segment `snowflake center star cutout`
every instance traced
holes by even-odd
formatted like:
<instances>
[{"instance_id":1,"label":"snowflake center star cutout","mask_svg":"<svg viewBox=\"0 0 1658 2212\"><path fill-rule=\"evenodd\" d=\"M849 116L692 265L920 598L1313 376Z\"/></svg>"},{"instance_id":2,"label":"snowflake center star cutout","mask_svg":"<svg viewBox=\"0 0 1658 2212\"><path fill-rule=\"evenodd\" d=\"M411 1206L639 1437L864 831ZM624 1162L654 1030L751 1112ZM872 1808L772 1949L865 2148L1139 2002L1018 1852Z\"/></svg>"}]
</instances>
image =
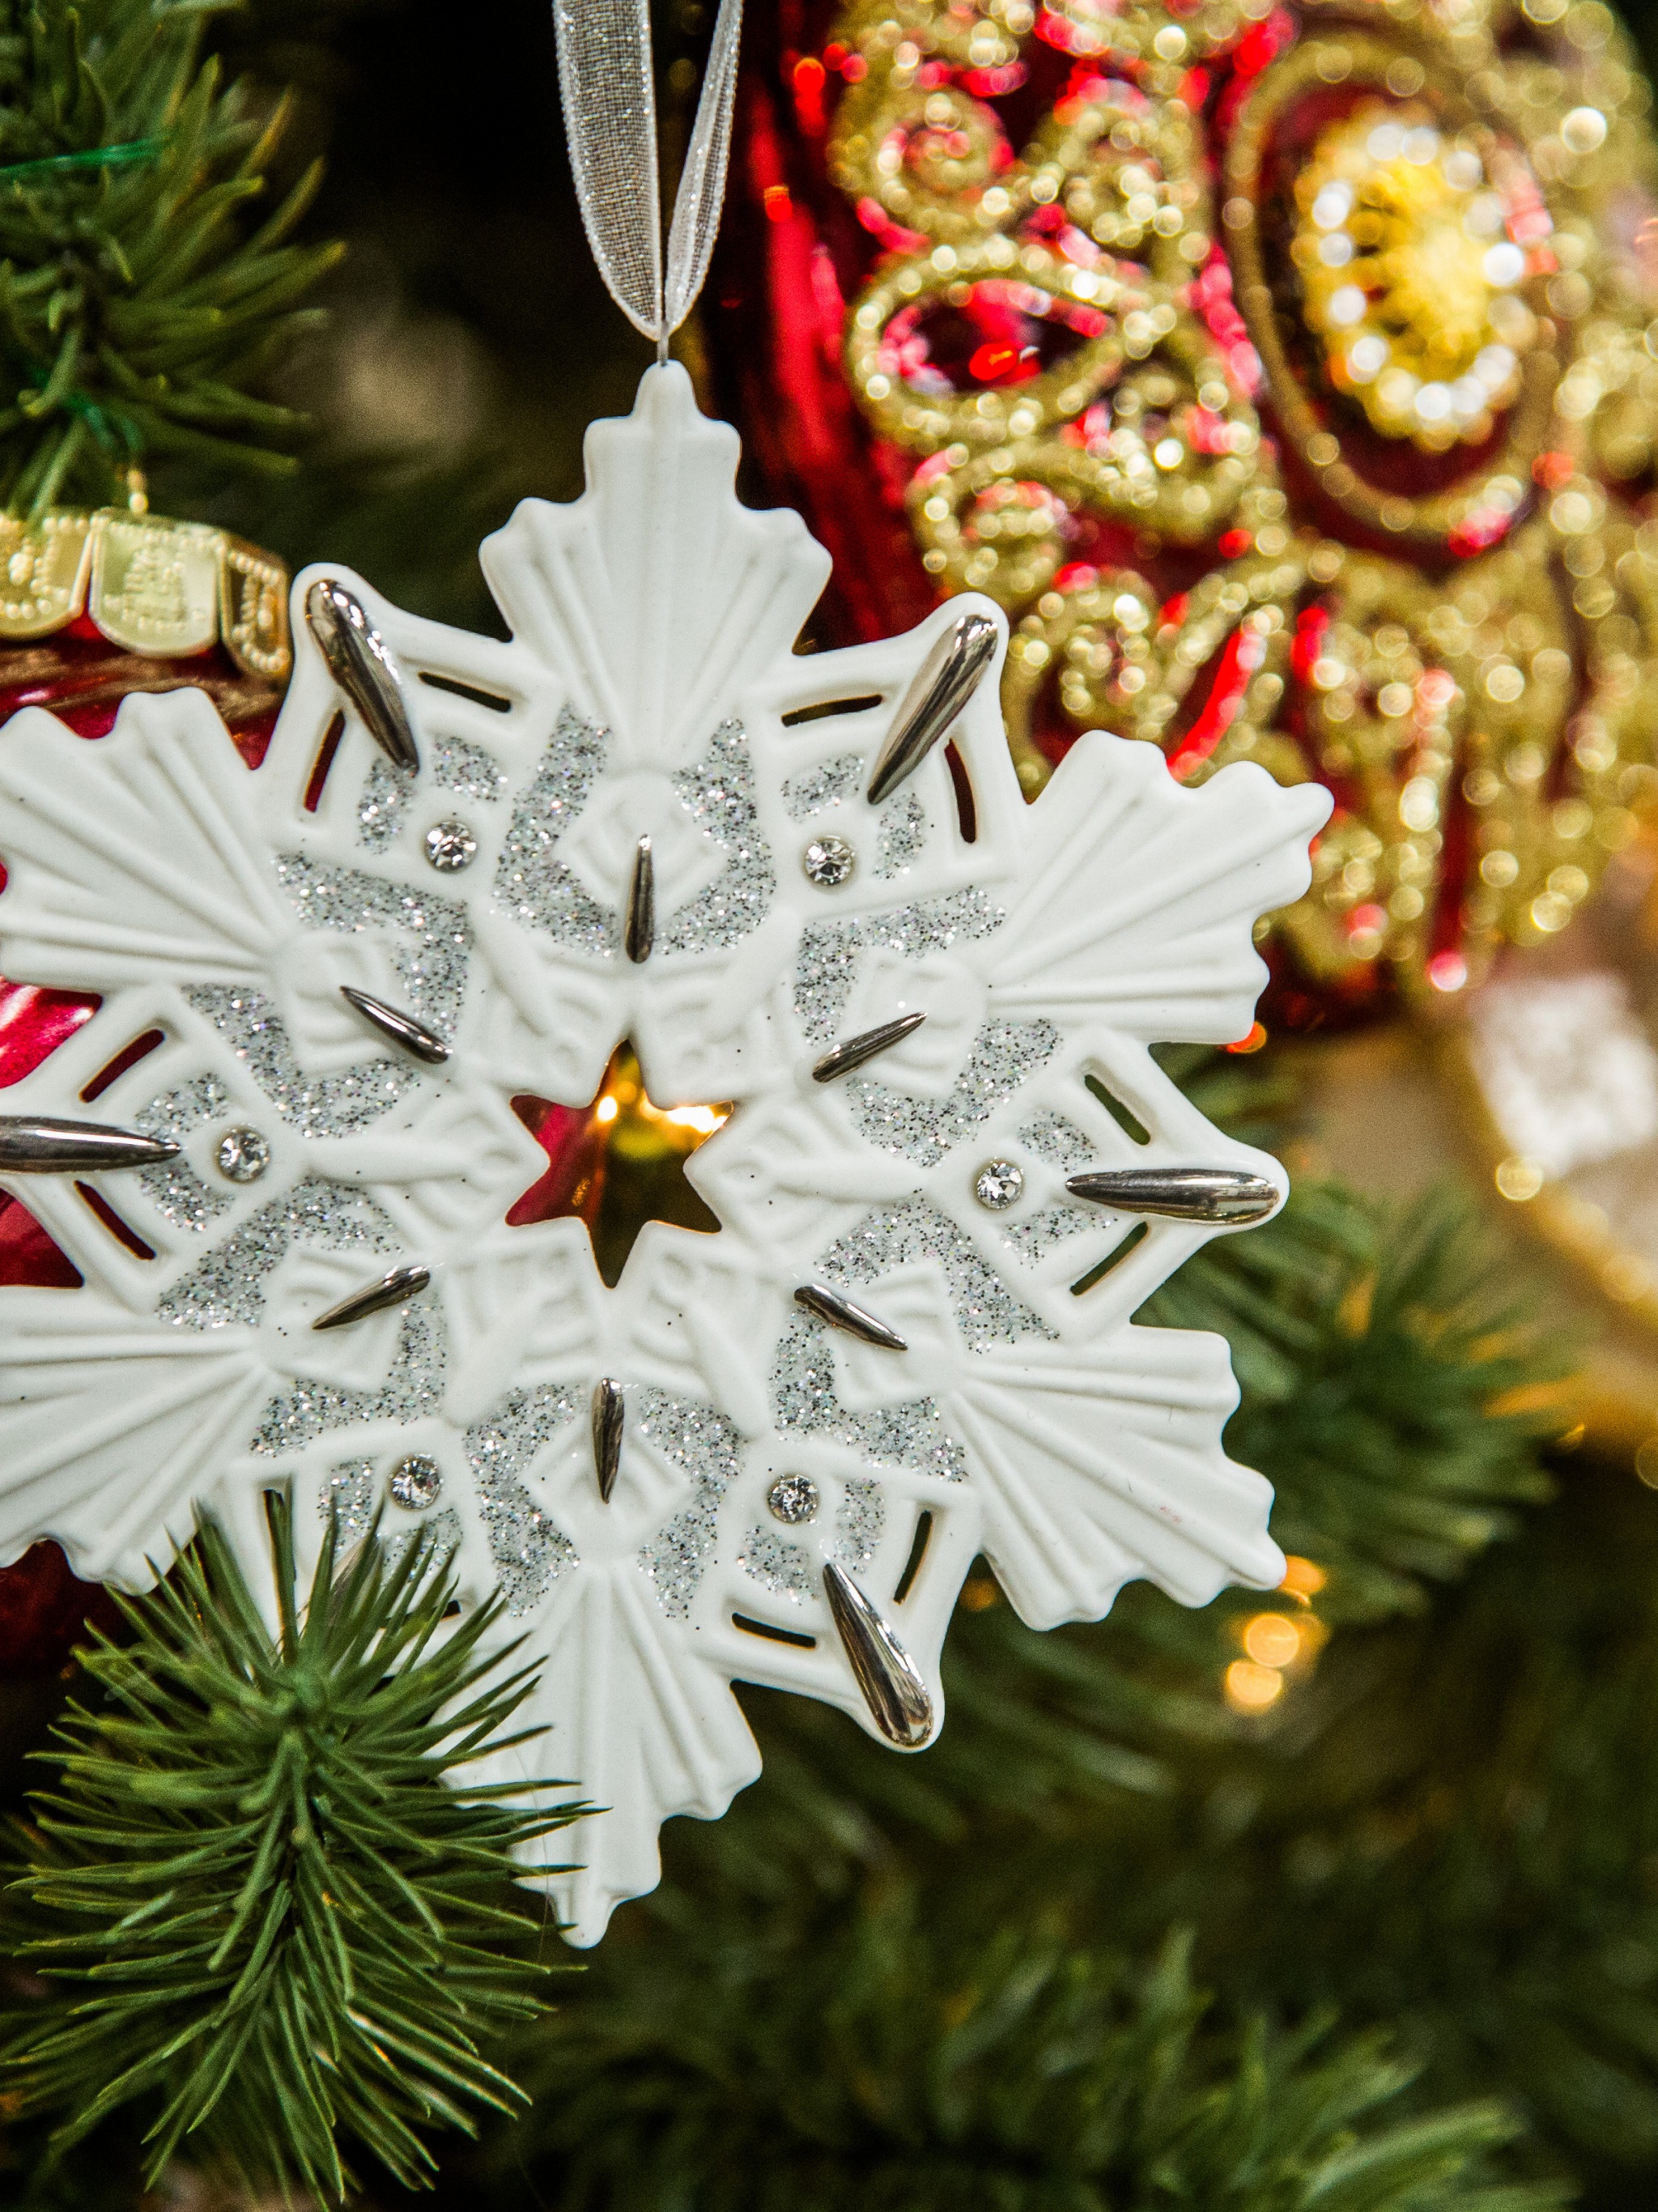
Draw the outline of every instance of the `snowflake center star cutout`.
<instances>
[{"instance_id":1,"label":"snowflake center star cutout","mask_svg":"<svg viewBox=\"0 0 1658 2212\"><path fill-rule=\"evenodd\" d=\"M526 1741L471 1778L605 1807L570 1832L575 1866L549 1879L574 1942L597 1941L615 1904L653 1886L664 1818L718 1815L759 1765L732 1682L777 1686L838 1705L879 1740L919 1750L943 1723L939 1648L968 1565L982 1553L1029 1624L1098 1618L1135 1576L1190 1604L1281 1577L1266 1483L1222 1449L1236 1390L1222 1339L1133 1324L1148 1294L1206 1239L1266 1217L1283 1199L1282 1170L1212 1127L1157 1068L1153 1042L1237 1039L1264 977L1252 925L1303 892L1327 797L1242 764L1183 789L1151 745L1084 735L1033 805L1020 796L998 707L1005 624L987 601L957 598L903 637L811 655L793 650L829 566L796 516L737 501L735 434L699 414L683 370L649 370L631 416L590 429L586 494L568 507L527 501L480 553L509 637L478 637L406 614L338 568L295 581L296 672L263 764L250 769L199 690L132 696L95 743L31 708L0 737L0 974L98 1000L96 1012L5 1093L0 1176L73 1262L79 1285L0 1288L0 1559L52 1535L80 1575L143 1589L210 1513L268 1589L267 1492L289 1494L309 1569L332 1514L348 1539L441 1547L464 1612L502 1592L501 1637L539 1666ZM604 1225L629 1134L677 1127L668 1101L730 1101L731 1120L685 1164L708 1218Z\"/></svg>"},{"instance_id":2,"label":"snowflake center star cutout","mask_svg":"<svg viewBox=\"0 0 1658 2212\"><path fill-rule=\"evenodd\" d=\"M608 1287L616 1287L646 1222L655 1219L704 1233L718 1233L720 1221L685 1174L685 1162L729 1119L730 1103L658 1107L642 1085L636 1052L627 1043L613 1054L598 1097L586 1108L572 1109L530 1094L513 1099L513 1109L548 1155L545 1169L507 1212L507 1224L516 1227L568 1216L586 1224L601 1277Z\"/></svg>"}]
</instances>

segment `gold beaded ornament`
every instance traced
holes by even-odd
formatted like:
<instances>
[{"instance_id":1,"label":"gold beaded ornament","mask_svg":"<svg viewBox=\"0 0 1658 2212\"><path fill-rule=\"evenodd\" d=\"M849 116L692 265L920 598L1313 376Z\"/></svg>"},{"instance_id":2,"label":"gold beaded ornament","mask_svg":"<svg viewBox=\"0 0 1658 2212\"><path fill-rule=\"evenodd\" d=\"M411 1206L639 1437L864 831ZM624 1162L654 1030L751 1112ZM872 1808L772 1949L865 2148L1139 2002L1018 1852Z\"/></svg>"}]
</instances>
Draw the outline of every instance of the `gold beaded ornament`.
<instances>
[{"instance_id":1,"label":"gold beaded ornament","mask_svg":"<svg viewBox=\"0 0 1658 2212\"><path fill-rule=\"evenodd\" d=\"M1601 0L1328 5L1226 0L1165 8L1094 0L860 0L838 22L824 58L846 80L829 143L829 174L886 249L847 313L847 368L875 434L908 458L908 513L926 568L944 590L987 592L1013 619L1005 697L1022 781L1040 789L1066 733L1101 725L1160 745L1184 781L1254 757L1285 783L1317 778L1337 796L1309 894L1275 924L1316 978L1360 989L1391 975L1409 996L1460 991L1504 944L1536 945L1563 929L1658 793L1658 511L1652 476L1658 408L1658 201L1648 89ZM1019 151L999 101L1051 82L1054 96ZM952 313L992 330L960 372L934 341Z\"/></svg>"}]
</instances>

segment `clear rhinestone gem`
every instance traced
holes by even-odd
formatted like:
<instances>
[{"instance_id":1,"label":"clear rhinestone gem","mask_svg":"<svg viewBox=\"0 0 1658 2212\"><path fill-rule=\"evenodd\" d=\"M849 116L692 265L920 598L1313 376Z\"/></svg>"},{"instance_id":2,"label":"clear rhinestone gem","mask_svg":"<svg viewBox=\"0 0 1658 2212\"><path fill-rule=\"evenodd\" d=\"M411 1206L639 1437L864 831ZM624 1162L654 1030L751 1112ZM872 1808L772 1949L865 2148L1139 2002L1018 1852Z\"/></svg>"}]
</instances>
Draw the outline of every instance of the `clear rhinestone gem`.
<instances>
[{"instance_id":1,"label":"clear rhinestone gem","mask_svg":"<svg viewBox=\"0 0 1658 2212\"><path fill-rule=\"evenodd\" d=\"M248 1183L262 1176L270 1164L270 1151L267 1139L255 1129L245 1127L230 1130L222 1136L216 1149L216 1163L221 1172L234 1183Z\"/></svg>"},{"instance_id":2,"label":"clear rhinestone gem","mask_svg":"<svg viewBox=\"0 0 1658 2212\"><path fill-rule=\"evenodd\" d=\"M810 1478L802 1474L791 1474L777 1479L768 1492L767 1501L769 1510L777 1520L790 1526L811 1521L816 1516L820 1502L817 1486Z\"/></svg>"},{"instance_id":3,"label":"clear rhinestone gem","mask_svg":"<svg viewBox=\"0 0 1658 2212\"><path fill-rule=\"evenodd\" d=\"M1016 1164L1005 1160L993 1160L982 1167L976 1176L974 1185L975 1195L981 1205L991 1211L1003 1211L1013 1205L1022 1194L1024 1180L1023 1171Z\"/></svg>"},{"instance_id":4,"label":"clear rhinestone gem","mask_svg":"<svg viewBox=\"0 0 1658 2212\"><path fill-rule=\"evenodd\" d=\"M436 1462L428 1455L416 1454L405 1456L392 1468L388 1485L391 1498L398 1506L413 1510L422 1510L432 1505L439 1497L442 1486L441 1472Z\"/></svg>"},{"instance_id":5,"label":"clear rhinestone gem","mask_svg":"<svg viewBox=\"0 0 1658 2212\"><path fill-rule=\"evenodd\" d=\"M477 854L477 840L466 823L456 819L436 823L425 833L424 848L428 860L434 868L443 872L455 872L466 867Z\"/></svg>"},{"instance_id":6,"label":"clear rhinestone gem","mask_svg":"<svg viewBox=\"0 0 1658 2212\"><path fill-rule=\"evenodd\" d=\"M853 845L841 837L830 836L811 841L805 848L802 856L803 870L810 880L821 888L835 888L847 882L855 872L858 859Z\"/></svg>"}]
</instances>

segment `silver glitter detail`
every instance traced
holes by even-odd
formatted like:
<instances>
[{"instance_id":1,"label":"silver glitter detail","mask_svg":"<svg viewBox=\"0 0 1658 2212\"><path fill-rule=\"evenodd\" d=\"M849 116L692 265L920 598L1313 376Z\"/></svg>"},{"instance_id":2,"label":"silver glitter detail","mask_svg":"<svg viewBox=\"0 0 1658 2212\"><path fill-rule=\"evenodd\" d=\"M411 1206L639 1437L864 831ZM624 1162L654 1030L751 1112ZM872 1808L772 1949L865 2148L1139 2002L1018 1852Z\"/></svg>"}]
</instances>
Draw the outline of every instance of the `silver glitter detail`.
<instances>
[{"instance_id":1,"label":"silver glitter detail","mask_svg":"<svg viewBox=\"0 0 1658 2212\"><path fill-rule=\"evenodd\" d=\"M926 1168L934 1165L987 1120L992 1113L1057 1051L1062 1040L1059 1029L1050 1021L1018 1022L999 1018L982 1025L950 1091L943 1100L917 1098L865 1077L850 1078L844 1086L853 1121L865 1139L884 1150L898 1153Z\"/></svg>"},{"instance_id":2,"label":"silver glitter detail","mask_svg":"<svg viewBox=\"0 0 1658 2212\"><path fill-rule=\"evenodd\" d=\"M380 1541L386 1554L388 1569L399 1566L410 1547L418 1547L422 1555L440 1552L447 1560L460 1547L464 1535L459 1516L452 1509L446 1509L415 1526L395 1534L382 1529Z\"/></svg>"},{"instance_id":3,"label":"silver glitter detail","mask_svg":"<svg viewBox=\"0 0 1658 2212\"><path fill-rule=\"evenodd\" d=\"M929 830L925 808L915 793L906 792L890 802L881 811L878 820L877 876L884 879L897 874L924 849Z\"/></svg>"},{"instance_id":4,"label":"silver glitter detail","mask_svg":"<svg viewBox=\"0 0 1658 2212\"><path fill-rule=\"evenodd\" d=\"M1038 1157L1066 1171L1073 1170L1094 1157L1096 1149L1094 1139L1063 1115L1047 1109L1018 1133L1019 1141Z\"/></svg>"},{"instance_id":5,"label":"silver glitter detail","mask_svg":"<svg viewBox=\"0 0 1658 2212\"><path fill-rule=\"evenodd\" d=\"M959 939L976 940L992 934L1005 920L1005 912L977 887L969 888L878 914L808 927L802 932L794 984L794 1008L810 1039L828 1041L840 1024L850 994L859 948L883 949L917 960L932 951L947 950Z\"/></svg>"},{"instance_id":6,"label":"silver glitter detail","mask_svg":"<svg viewBox=\"0 0 1658 2212\"><path fill-rule=\"evenodd\" d=\"M856 872L857 854L854 848L848 841L835 836L825 836L810 842L804 848L801 858L803 870L809 880L820 888L835 889L849 882Z\"/></svg>"},{"instance_id":7,"label":"silver glitter detail","mask_svg":"<svg viewBox=\"0 0 1658 2212\"><path fill-rule=\"evenodd\" d=\"M594 900L556 854L560 839L584 811L604 758L609 734L565 708L536 775L517 801L496 868L495 891L504 909L519 922L551 938L558 945L607 957L613 957L620 939L618 909Z\"/></svg>"},{"instance_id":8,"label":"silver glitter detail","mask_svg":"<svg viewBox=\"0 0 1658 2212\"><path fill-rule=\"evenodd\" d=\"M188 988L184 994L191 1006L212 1023L281 1115L306 1138L341 1136L369 1125L392 1109L404 1092L421 1079L415 1069L384 1058L356 1064L331 1074L307 1077L301 1066L284 1024L266 994L244 987L216 985Z\"/></svg>"},{"instance_id":9,"label":"silver glitter detail","mask_svg":"<svg viewBox=\"0 0 1658 2212\"><path fill-rule=\"evenodd\" d=\"M664 1613L677 1619L687 1614L716 1542L718 1510L722 1496L740 1467L740 1437L733 1422L706 1401L674 1399L658 1389L642 1389L633 1395L629 1413L638 1419L633 1432L653 1445L659 1457L690 1476L695 1488L691 1503L672 1518L638 1554L638 1563L651 1577Z\"/></svg>"},{"instance_id":10,"label":"silver glitter detail","mask_svg":"<svg viewBox=\"0 0 1658 2212\"><path fill-rule=\"evenodd\" d=\"M510 781L507 774L484 748L466 739L452 738L439 741L433 750L429 786L484 803L495 803L506 796ZM383 851L395 842L418 786L407 775L396 772L386 761L376 757L367 781L358 808L359 842L370 851Z\"/></svg>"},{"instance_id":11,"label":"silver glitter detail","mask_svg":"<svg viewBox=\"0 0 1658 2212\"><path fill-rule=\"evenodd\" d=\"M955 1224L926 1200L918 1196L868 1213L854 1230L835 1242L821 1258L821 1271L847 1284L869 1285L892 1270L925 1256L940 1262L958 1328L970 1349L981 1350L991 1343L1012 1343L1032 1337L1057 1341L1057 1334L1016 1296Z\"/></svg>"},{"instance_id":12,"label":"silver glitter detail","mask_svg":"<svg viewBox=\"0 0 1658 2212\"><path fill-rule=\"evenodd\" d=\"M697 825L725 850L728 857L719 876L673 915L657 937L657 949L663 952L710 952L733 945L757 928L769 908L777 884L770 852L757 824L753 772L743 724L727 720L715 732L705 757L672 779L676 794Z\"/></svg>"},{"instance_id":13,"label":"silver glitter detail","mask_svg":"<svg viewBox=\"0 0 1658 2212\"><path fill-rule=\"evenodd\" d=\"M832 1554L850 1570L861 1569L873 1558L884 1523L884 1501L878 1483L870 1480L852 1480L845 1483L836 1517L836 1538Z\"/></svg>"},{"instance_id":14,"label":"silver glitter detail","mask_svg":"<svg viewBox=\"0 0 1658 2212\"><path fill-rule=\"evenodd\" d=\"M530 1610L559 1575L579 1563L577 1549L521 1480L546 1443L574 1419L586 1395L572 1385L550 1382L513 1391L487 1419L467 1431L464 1448L475 1475L489 1543L509 1613L516 1616Z\"/></svg>"},{"instance_id":15,"label":"silver glitter detail","mask_svg":"<svg viewBox=\"0 0 1658 2212\"><path fill-rule=\"evenodd\" d=\"M1004 1241L1026 1264L1036 1265L1061 1243L1090 1229L1101 1226L1099 1215L1066 1203L1046 1207L1027 1219L1007 1229Z\"/></svg>"},{"instance_id":16,"label":"silver glitter detail","mask_svg":"<svg viewBox=\"0 0 1658 2212\"><path fill-rule=\"evenodd\" d=\"M836 1393L835 1364L829 1333L823 1323L802 1311L791 1322L780 1343L770 1377L776 1424L784 1432L825 1437L847 1444L870 1462L910 1468L946 1480L964 1480L968 1471L963 1447L945 1429L936 1401L928 1396L856 1413L842 1406Z\"/></svg>"},{"instance_id":17,"label":"silver glitter detail","mask_svg":"<svg viewBox=\"0 0 1658 2212\"><path fill-rule=\"evenodd\" d=\"M446 1336L440 1309L415 1306L404 1314L398 1345L385 1383L375 1389L346 1388L305 1377L269 1403L250 1447L256 1455L279 1456L340 1429L367 1422L392 1422L404 1426L438 1415L446 1368Z\"/></svg>"},{"instance_id":18,"label":"silver glitter detail","mask_svg":"<svg viewBox=\"0 0 1658 2212\"><path fill-rule=\"evenodd\" d=\"M974 1194L979 1203L988 1210L1000 1212L1012 1206L1023 1193L1024 1183L1023 1172L1016 1163L1002 1159L987 1162L980 1170L974 1180Z\"/></svg>"},{"instance_id":19,"label":"silver glitter detail","mask_svg":"<svg viewBox=\"0 0 1658 2212\"><path fill-rule=\"evenodd\" d=\"M243 1127L228 1131L221 1139L215 1152L216 1163L221 1173L234 1184L246 1184L261 1179L270 1164L270 1149L267 1139L257 1129Z\"/></svg>"},{"instance_id":20,"label":"silver glitter detail","mask_svg":"<svg viewBox=\"0 0 1658 2212\"><path fill-rule=\"evenodd\" d=\"M738 1554L738 1565L753 1579L771 1592L801 1602L812 1594L814 1584L810 1556L803 1547L756 1525L747 1530Z\"/></svg>"},{"instance_id":21,"label":"silver glitter detail","mask_svg":"<svg viewBox=\"0 0 1658 2212\"><path fill-rule=\"evenodd\" d=\"M408 1510L424 1511L435 1503L442 1487L442 1475L437 1462L425 1454L409 1454L392 1468L388 1480L389 1495L397 1505Z\"/></svg>"},{"instance_id":22,"label":"silver glitter detail","mask_svg":"<svg viewBox=\"0 0 1658 2212\"><path fill-rule=\"evenodd\" d=\"M865 769L861 755L844 752L784 782L780 794L790 819L800 822L859 795ZM925 848L929 825L924 807L915 793L906 792L883 807L878 817L877 876L884 879L896 874Z\"/></svg>"},{"instance_id":23,"label":"silver glitter detail","mask_svg":"<svg viewBox=\"0 0 1658 2212\"><path fill-rule=\"evenodd\" d=\"M333 1466L318 1497L320 1516L326 1523L331 1513L337 1512L337 1547L341 1554L367 1536L374 1519L376 1486L374 1464L370 1460L352 1460Z\"/></svg>"},{"instance_id":24,"label":"silver glitter detail","mask_svg":"<svg viewBox=\"0 0 1658 2212\"><path fill-rule=\"evenodd\" d=\"M473 939L465 907L431 890L392 882L356 870L320 867L302 854L286 854L276 856L276 872L301 919L310 926L342 932L385 931L390 938L393 969L402 982L407 1008L452 1043L465 994Z\"/></svg>"},{"instance_id":25,"label":"silver glitter detail","mask_svg":"<svg viewBox=\"0 0 1658 2212\"><path fill-rule=\"evenodd\" d=\"M393 1249L395 1241L390 1220L359 1188L312 1176L269 1203L213 1249L159 1297L157 1316L178 1326L200 1330L238 1323L257 1326L263 1318L267 1279L295 1242L331 1251Z\"/></svg>"},{"instance_id":26,"label":"silver glitter detail","mask_svg":"<svg viewBox=\"0 0 1658 2212\"><path fill-rule=\"evenodd\" d=\"M808 1476L798 1474L781 1476L770 1486L767 1494L767 1507L777 1520L789 1526L811 1522L816 1516L821 1501L817 1484Z\"/></svg>"},{"instance_id":27,"label":"silver glitter detail","mask_svg":"<svg viewBox=\"0 0 1658 2212\"><path fill-rule=\"evenodd\" d=\"M476 856L478 848L477 836L467 823L458 819L449 819L429 827L422 843L427 863L440 872L452 873L465 869Z\"/></svg>"},{"instance_id":28,"label":"silver glitter detail","mask_svg":"<svg viewBox=\"0 0 1658 2212\"><path fill-rule=\"evenodd\" d=\"M863 757L858 753L845 753L829 759L816 769L785 781L780 792L785 809L793 821L800 822L836 803L851 798L859 791L863 774Z\"/></svg>"},{"instance_id":29,"label":"silver glitter detail","mask_svg":"<svg viewBox=\"0 0 1658 2212\"><path fill-rule=\"evenodd\" d=\"M163 1217L178 1226L198 1232L205 1230L210 1220L234 1205L231 1194L205 1184L182 1157L141 1170L138 1180L148 1198ZM132 1116L131 1126L146 1135L180 1142L191 1130L228 1112L231 1096L219 1076L209 1072L155 1098Z\"/></svg>"}]
</instances>

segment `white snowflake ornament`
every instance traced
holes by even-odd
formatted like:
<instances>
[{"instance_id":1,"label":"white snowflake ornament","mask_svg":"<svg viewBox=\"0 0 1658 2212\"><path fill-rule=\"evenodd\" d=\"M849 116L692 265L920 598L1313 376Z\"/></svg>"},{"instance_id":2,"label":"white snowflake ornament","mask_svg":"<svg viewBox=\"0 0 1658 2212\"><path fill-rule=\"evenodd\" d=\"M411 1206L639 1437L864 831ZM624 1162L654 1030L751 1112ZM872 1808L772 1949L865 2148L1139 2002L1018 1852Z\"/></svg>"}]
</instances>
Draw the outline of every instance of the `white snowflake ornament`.
<instances>
[{"instance_id":1,"label":"white snowflake ornament","mask_svg":"<svg viewBox=\"0 0 1658 2212\"><path fill-rule=\"evenodd\" d=\"M1137 1575L1190 1604L1280 1578L1264 1480L1226 1459L1219 1437L1236 1392L1221 1339L1132 1325L1145 1298L1199 1244L1278 1206L1282 1170L1212 1128L1156 1066L1153 1041L1228 1042L1248 1029L1262 975L1250 925L1301 894L1327 797L1240 765L1187 792L1146 745L1084 737L1033 805L1017 787L996 705L1004 623L988 602L957 599L904 638L809 657L792 649L829 567L796 516L737 503L735 434L699 416L682 370L650 370L632 416L589 432L587 493L568 507L527 501L481 556L512 637L505 644L409 617L337 568L297 580L297 672L265 761L250 773L200 691L132 697L95 744L31 709L0 743L0 971L102 996L96 1016L6 1097L3 1176L76 1265L80 1289L0 1289L0 1557L55 1536L79 1575L143 1589L210 1511L268 1580L264 1492L288 1490L309 1564L333 1510L349 1534L422 1531L452 1552L465 1607L499 1587L540 1671L523 1761L606 1809L572 1832L580 1866L554 1886L578 1943L597 1940L615 1903L653 1886L664 1818L718 1815L758 1766L733 1680L826 1698L904 1749L927 1742L942 1719L938 1648L967 1567L981 1551L1032 1625L1099 1617ZM629 1037L657 1104L733 1103L686 1170L721 1224L713 1236L650 1223L610 1291L578 1218L508 1224L547 1161L512 1103L525 1094L585 1106ZM944 737L972 793L965 828Z\"/></svg>"}]
</instances>

